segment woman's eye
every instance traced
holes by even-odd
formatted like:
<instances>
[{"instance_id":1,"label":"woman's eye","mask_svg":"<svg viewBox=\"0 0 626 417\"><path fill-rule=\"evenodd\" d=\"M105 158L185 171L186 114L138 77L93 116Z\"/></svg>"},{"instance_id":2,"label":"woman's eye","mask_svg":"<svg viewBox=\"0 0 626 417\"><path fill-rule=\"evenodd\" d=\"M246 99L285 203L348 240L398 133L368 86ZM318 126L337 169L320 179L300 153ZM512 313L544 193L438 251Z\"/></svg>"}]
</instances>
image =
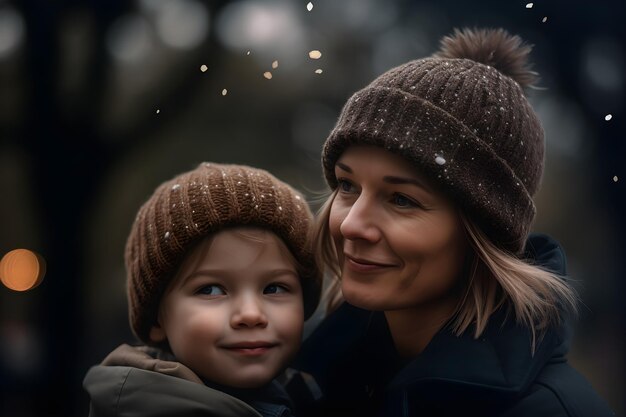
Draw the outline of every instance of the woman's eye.
<instances>
[{"instance_id":1,"label":"woman's eye","mask_svg":"<svg viewBox=\"0 0 626 417\"><path fill-rule=\"evenodd\" d=\"M221 286L217 285L208 285L201 287L197 292L198 294L205 295L213 296L226 295L225 291Z\"/></svg>"},{"instance_id":2,"label":"woman's eye","mask_svg":"<svg viewBox=\"0 0 626 417\"><path fill-rule=\"evenodd\" d=\"M288 290L285 286L277 284L273 284L266 286L263 292L265 294L277 294L284 293L288 292Z\"/></svg>"},{"instance_id":3,"label":"woman's eye","mask_svg":"<svg viewBox=\"0 0 626 417\"><path fill-rule=\"evenodd\" d=\"M392 200L392 201L396 206L401 207L421 207L418 203L402 194L394 194Z\"/></svg>"}]
</instances>

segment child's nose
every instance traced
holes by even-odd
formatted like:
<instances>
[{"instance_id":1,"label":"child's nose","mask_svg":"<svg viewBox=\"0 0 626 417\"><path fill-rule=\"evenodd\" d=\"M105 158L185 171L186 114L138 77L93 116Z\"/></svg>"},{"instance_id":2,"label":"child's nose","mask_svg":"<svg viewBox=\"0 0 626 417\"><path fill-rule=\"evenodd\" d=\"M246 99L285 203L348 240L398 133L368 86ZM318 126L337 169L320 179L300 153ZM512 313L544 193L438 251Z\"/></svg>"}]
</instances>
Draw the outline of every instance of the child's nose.
<instances>
[{"instance_id":1,"label":"child's nose","mask_svg":"<svg viewBox=\"0 0 626 417\"><path fill-rule=\"evenodd\" d=\"M267 317L263 310L261 301L254 296L242 296L238 301L235 309L231 317L231 327L235 328L260 327L266 327L268 323Z\"/></svg>"}]
</instances>

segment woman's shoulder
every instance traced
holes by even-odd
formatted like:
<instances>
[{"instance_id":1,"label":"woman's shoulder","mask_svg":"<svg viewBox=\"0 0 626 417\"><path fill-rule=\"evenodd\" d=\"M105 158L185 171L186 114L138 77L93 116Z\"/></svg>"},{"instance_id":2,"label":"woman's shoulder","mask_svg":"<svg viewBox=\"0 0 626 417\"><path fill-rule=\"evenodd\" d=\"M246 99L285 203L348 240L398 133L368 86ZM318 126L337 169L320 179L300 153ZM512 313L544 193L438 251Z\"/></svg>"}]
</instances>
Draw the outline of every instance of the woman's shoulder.
<instances>
[{"instance_id":1,"label":"woman's shoulder","mask_svg":"<svg viewBox=\"0 0 626 417\"><path fill-rule=\"evenodd\" d=\"M528 391L506 416L527 415L541 416L593 417L607 417L616 415L595 391L587 379L565 361L561 360L546 364Z\"/></svg>"},{"instance_id":2,"label":"woman's shoulder","mask_svg":"<svg viewBox=\"0 0 626 417\"><path fill-rule=\"evenodd\" d=\"M366 416L376 412L371 404L376 400L374 392L382 395L384 384L395 370L396 362L396 355L383 313L367 311L343 302L340 307L325 318L304 342L301 350L292 365L298 372L297 378L292 378L292 382L287 385L287 389L296 406L296 415L337 415L346 416L353 415Z\"/></svg>"},{"instance_id":3,"label":"woman's shoulder","mask_svg":"<svg viewBox=\"0 0 626 417\"><path fill-rule=\"evenodd\" d=\"M567 273L567 261L565 251L558 241L546 234L540 233L531 233L528 238L525 245L524 254L525 258L532 260L533 264L539 265L543 268L548 270L560 276L565 276Z\"/></svg>"},{"instance_id":4,"label":"woman's shoulder","mask_svg":"<svg viewBox=\"0 0 626 417\"><path fill-rule=\"evenodd\" d=\"M293 368L313 374L319 374L338 362L345 362L345 356L351 357L356 349L360 346L370 330L370 326L374 313L343 303L334 311L324 318L303 343L299 352L293 364Z\"/></svg>"}]
</instances>

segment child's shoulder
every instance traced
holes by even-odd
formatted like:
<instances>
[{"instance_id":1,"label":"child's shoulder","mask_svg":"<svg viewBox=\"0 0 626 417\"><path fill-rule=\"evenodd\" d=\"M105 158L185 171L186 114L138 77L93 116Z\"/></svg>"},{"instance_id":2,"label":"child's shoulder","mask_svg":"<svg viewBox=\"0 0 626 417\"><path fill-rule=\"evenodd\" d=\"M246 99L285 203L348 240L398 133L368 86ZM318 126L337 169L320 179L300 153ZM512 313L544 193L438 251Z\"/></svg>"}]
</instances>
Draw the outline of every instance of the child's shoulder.
<instances>
[{"instance_id":1,"label":"child's shoulder","mask_svg":"<svg viewBox=\"0 0 626 417\"><path fill-rule=\"evenodd\" d=\"M159 359L162 352L145 347L134 347L127 345L121 345L108 355L102 364L92 367L88 372L83 382L83 386L90 396L90 417L129 416L164 416L169 415L184 416L199 415L226 417L233 416L260 417L259 413L246 403L223 392L204 385L198 376L181 363L169 360Z\"/></svg>"},{"instance_id":2,"label":"child's shoulder","mask_svg":"<svg viewBox=\"0 0 626 417\"><path fill-rule=\"evenodd\" d=\"M101 365L106 366L126 366L159 373L176 377L203 385L203 383L199 376L189 368L176 360L173 356L157 348L145 346L131 346L126 344L122 344L112 351L103 361Z\"/></svg>"}]
</instances>

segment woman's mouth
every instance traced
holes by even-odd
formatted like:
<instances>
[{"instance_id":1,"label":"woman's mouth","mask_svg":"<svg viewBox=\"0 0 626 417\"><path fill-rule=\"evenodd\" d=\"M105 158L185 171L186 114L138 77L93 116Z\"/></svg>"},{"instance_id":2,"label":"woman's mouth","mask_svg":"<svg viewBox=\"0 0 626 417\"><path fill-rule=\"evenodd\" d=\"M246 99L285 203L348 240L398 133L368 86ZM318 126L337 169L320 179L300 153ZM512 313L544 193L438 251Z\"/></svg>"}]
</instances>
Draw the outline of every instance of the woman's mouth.
<instances>
[{"instance_id":1,"label":"woman's mouth","mask_svg":"<svg viewBox=\"0 0 626 417\"><path fill-rule=\"evenodd\" d=\"M355 257L345 254L345 263L349 268L354 270L358 272L377 272L383 269L391 268L395 266L394 264L384 263L363 258Z\"/></svg>"}]
</instances>

